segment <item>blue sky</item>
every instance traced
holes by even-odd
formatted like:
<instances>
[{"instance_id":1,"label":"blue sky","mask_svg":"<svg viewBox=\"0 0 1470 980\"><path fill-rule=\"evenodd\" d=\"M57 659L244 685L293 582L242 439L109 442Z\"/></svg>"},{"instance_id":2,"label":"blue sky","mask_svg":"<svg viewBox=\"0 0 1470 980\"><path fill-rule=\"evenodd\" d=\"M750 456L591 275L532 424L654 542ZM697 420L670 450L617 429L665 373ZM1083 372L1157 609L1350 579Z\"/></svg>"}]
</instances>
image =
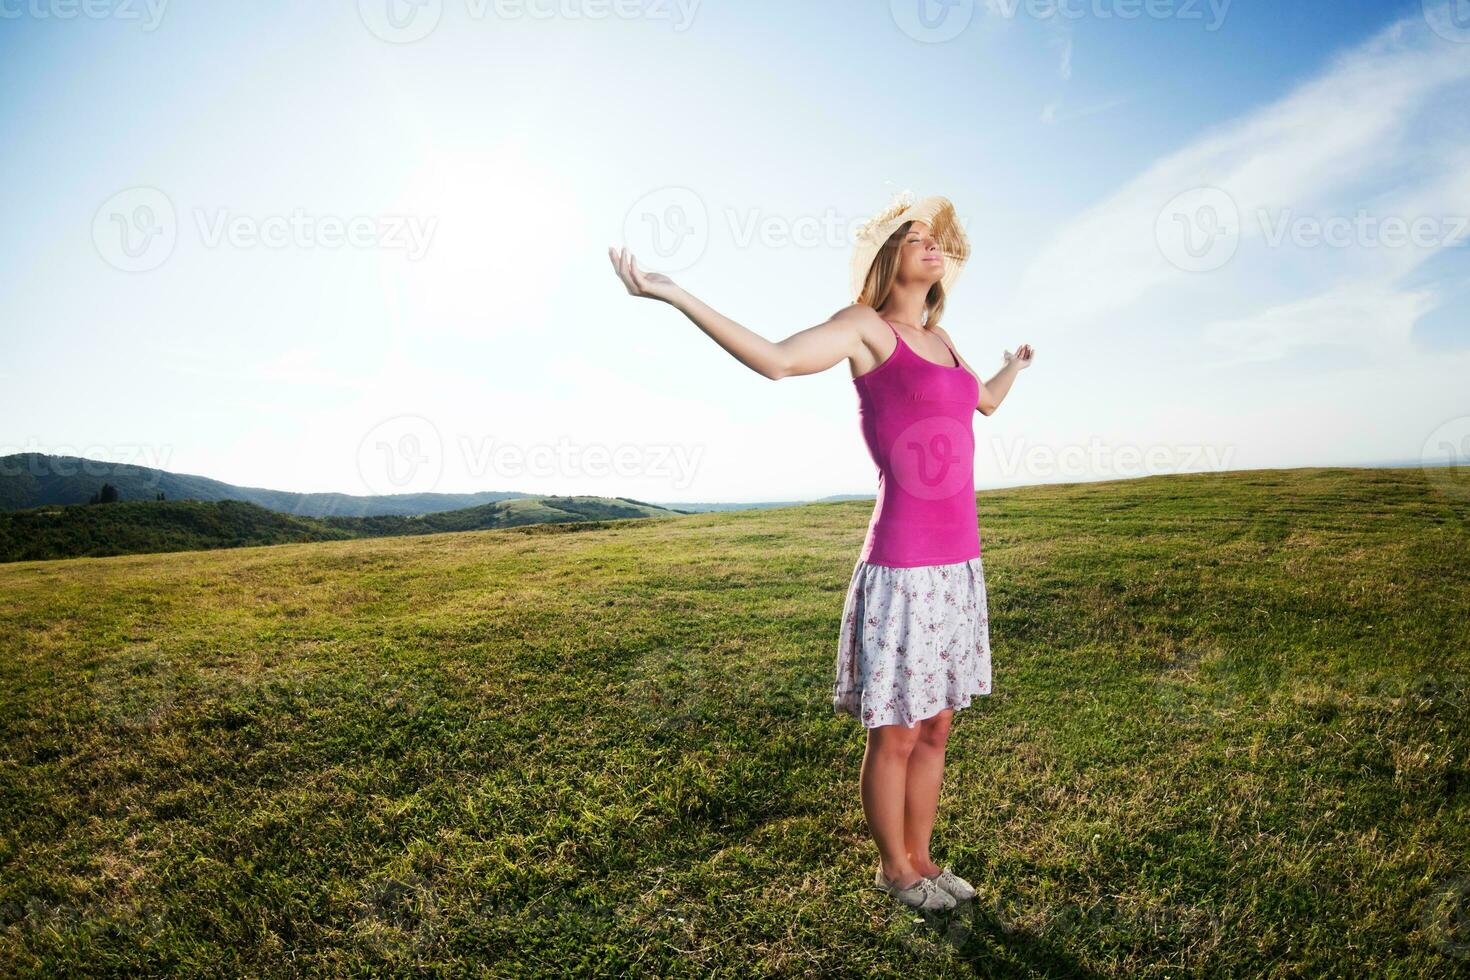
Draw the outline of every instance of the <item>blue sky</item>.
<instances>
[{"instance_id":1,"label":"blue sky","mask_svg":"<svg viewBox=\"0 0 1470 980\"><path fill-rule=\"evenodd\" d=\"M136 0L0 1L4 223L0 227L0 452L41 451L140 463L256 487L358 493L490 489L735 502L874 491L847 365L775 384L748 371L672 308L628 297L606 263L605 246L624 243L715 308L772 340L816 324L846 304L847 231L904 189L953 199L975 247L944 318L965 358L986 377L1023 341L1038 354L997 414L976 417L978 485L1018 484L1182 471L1412 460L1470 438L1470 251L1456 243L1470 202L1470 10L1457 22L1434 2L1073 0L1048 17L1045 3L634 2L607 4L433 0L229 5ZM1419 229L1409 245L1388 235L1394 221Z\"/></svg>"}]
</instances>

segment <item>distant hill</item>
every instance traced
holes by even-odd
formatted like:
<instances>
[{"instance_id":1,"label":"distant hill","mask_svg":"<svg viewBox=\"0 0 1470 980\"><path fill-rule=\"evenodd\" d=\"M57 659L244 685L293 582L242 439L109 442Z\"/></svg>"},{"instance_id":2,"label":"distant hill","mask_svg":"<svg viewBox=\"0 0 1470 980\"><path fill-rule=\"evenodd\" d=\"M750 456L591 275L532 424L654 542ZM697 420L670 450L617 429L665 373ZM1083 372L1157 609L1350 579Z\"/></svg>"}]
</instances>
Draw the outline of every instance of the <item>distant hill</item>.
<instances>
[{"instance_id":1,"label":"distant hill","mask_svg":"<svg viewBox=\"0 0 1470 980\"><path fill-rule=\"evenodd\" d=\"M199 475L181 474L159 469L76 457L36 453L23 453L0 457L0 512L21 510L46 505L86 504L105 482L117 489L120 501L155 500L161 490L166 500L241 501L253 503L269 510L298 517L364 517L388 515L408 516L457 511L502 501L544 499L541 495L512 491L485 491L473 493L414 493L360 496L341 493L303 493L234 485ZM615 499L677 513L690 513L774 508L853 499L873 499L874 493L830 495L819 499L752 502L649 502L623 498L560 498L594 500Z\"/></svg>"},{"instance_id":2,"label":"distant hill","mask_svg":"<svg viewBox=\"0 0 1470 980\"><path fill-rule=\"evenodd\" d=\"M301 517L411 515L458 510L510 499L536 498L540 495L506 491L485 491L473 493L414 493L358 496L340 493L302 493L232 485L203 476L174 473L159 469L83 458L37 453L23 453L0 457L0 511L12 511L52 504L85 504L105 481L118 489L120 501L154 500L161 490L167 500L246 501L273 511Z\"/></svg>"},{"instance_id":3,"label":"distant hill","mask_svg":"<svg viewBox=\"0 0 1470 980\"><path fill-rule=\"evenodd\" d=\"M798 506L814 503L823 503L862 499L874 499L874 492L865 494L846 494L825 496L821 498L779 501L743 502L706 502L670 501L658 502L658 506L689 513L718 512L753 509L765 509Z\"/></svg>"},{"instance_id":4,"label":"distant hill","mask_svg":"<svg viewBox=\"0 0 1470 980\"><path fill-rule=\"evenodd\" d=\"M140 500L93 504L49 505L20 511L0 512L0 562L212 549L275 544L587 522L589 527L603 527L606 521L676 515L677 512L625 498L543 496L516 498L458 510L409 516L381 515L366 517L303 517L279 513L246 501Z\"/></svg>"}]
</instances>

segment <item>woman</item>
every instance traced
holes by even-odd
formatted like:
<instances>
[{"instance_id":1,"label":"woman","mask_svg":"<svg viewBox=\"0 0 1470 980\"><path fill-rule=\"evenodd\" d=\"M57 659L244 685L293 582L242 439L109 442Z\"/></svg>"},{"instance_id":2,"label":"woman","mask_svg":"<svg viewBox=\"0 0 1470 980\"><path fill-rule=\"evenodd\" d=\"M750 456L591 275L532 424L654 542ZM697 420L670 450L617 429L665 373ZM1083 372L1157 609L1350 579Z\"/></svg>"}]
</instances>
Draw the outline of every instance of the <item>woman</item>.
<instances>
[{"instance_id":1,"label":"woman","mask_svg":"<svg viewBox=\"0 0 1470 980\"><path fill-rule=\"evenodd\" d=\"M847 359L857 393L862 433L878 470L878 492L867 534L846 594L832 691L834 710L854 716L868 731L859 794L880 857L873 885L910 907L945 909L977 894L967 881L930 859L930 839L941 788L946 744L953 714L991 691L987 608L973 478L973 412L992 415L1034 353L1029 344L1003 353L1003 368L982 383L939 324L948 292L970 254L951 202L935 195L916 202L903 195L862 227L851 261L852 303L822 323L774 343L718 313L659 273L642 272L626 249L610 249L610 259L631 294L669 302L744 365L773 380L817 373Z\"/></svg>"}]
</instances>

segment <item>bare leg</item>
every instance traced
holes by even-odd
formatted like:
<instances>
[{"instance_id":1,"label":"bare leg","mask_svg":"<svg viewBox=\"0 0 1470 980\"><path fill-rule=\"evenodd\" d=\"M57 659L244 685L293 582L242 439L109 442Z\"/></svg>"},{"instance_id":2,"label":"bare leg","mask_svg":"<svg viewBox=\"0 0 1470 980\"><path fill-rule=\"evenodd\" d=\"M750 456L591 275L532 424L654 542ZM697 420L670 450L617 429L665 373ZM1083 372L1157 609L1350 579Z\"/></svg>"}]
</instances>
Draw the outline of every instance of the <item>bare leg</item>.
<instances>
[{"instance_id":1,"label":"bare leg","mask_svg":"<svg viewBox=\"0 0 1470 980\"><path fill-rule=\"evenodd\" d=\"M884 877L902 889L918 883L921 873L914 868L907 854L904 832L906 784L909 760L921 732L920 725L910 729L900 724L869 728L860 781L860 792L867 822L879 851L881 869Z\"/></svg>"},{"instance_id":2,"label":"bare leg","mask_svg":"<svg viewBox=\"0 0 1470 980\"><path fill-rule=\"evenodd\" d=\"M917 873L926 876L936 874L942 869L931 861L929 853L930 842L937 811L945 761L945 751L954 709L945 709L936 715L920 722L918 738L909 757L905 795L904 844L909 863Z\"/></svg>"}]
</instances>

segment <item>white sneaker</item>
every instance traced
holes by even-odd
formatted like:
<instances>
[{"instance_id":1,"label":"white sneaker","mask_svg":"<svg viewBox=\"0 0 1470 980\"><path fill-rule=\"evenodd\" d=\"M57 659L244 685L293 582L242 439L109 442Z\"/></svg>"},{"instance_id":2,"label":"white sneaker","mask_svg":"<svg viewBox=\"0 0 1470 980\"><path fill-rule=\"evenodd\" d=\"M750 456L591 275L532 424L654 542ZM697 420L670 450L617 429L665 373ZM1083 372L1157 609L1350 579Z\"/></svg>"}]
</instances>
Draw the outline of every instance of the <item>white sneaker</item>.
<instances>
[{"instance_id":1,"label":"white sneaker","mask_svg":"<svg viewBox=\"0 0 1470 980\"><path fill-rule=\"evenodd\" d=\"M897 899L904 904L918 909L931 910L953 909L957 903L954 897L939 887L934 880L921 876L915 884L906 889L900 889L883 875L880 867L875 869L874 886Z\"/></svg>"},{"instance_id":2,"label":"white sneaker","mask_svg":"<svg viewBox=\"0 0 1470 980\"><path fill-rule=\"evenodd\" d=\"M927 878L942 890L958 900L968 900L976 897L977 891L966 881L953 873L951 867L945 866L939 873Z\"/></svg>"}]
</instances>

